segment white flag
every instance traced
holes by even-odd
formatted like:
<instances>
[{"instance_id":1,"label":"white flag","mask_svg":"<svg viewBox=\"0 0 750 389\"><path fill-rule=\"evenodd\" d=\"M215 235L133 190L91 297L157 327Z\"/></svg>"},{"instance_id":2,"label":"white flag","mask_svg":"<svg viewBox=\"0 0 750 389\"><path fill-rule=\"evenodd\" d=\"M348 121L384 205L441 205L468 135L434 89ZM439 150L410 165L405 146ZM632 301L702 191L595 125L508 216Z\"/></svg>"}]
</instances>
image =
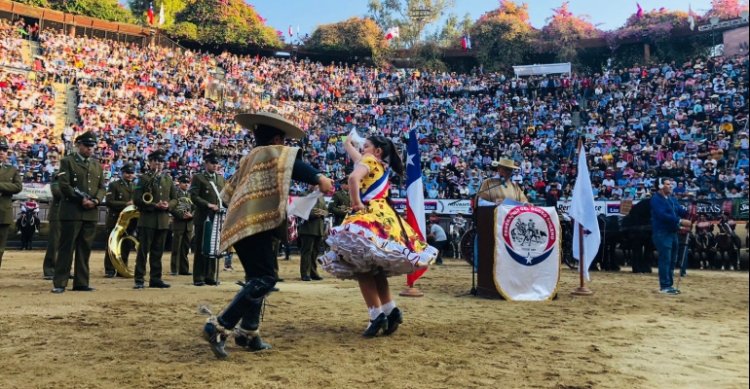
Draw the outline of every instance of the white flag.
<instances>
[{"instance_id":1,"label":"white flag","mask_svg":"<svg viewBox=\"0 0 750 389\"><path fill-rule=\"evenodd\" d=\"M165 21L165 14L163 2L160 7L159 17L159 21L158 24L160 25L164 25Z\"/></svg>"},{"instance_id":2,"label":"white flag","mask_svg":"<svg viewBox=\"0 0 750 389\"><path fill-rule=\"evenodd\" d=\"M584 234L583 242L585 259L581 260L579 244L579 227L574 224L573 251L574 258L578 259L580 266L583 266L584 276L586 280L590 280L588 268L589 269L599 249L601 239L594 199L592 186L586 160L585 150L581 146L579 154L577 177L573 191L569 215L576 223L583 226Z\"/></svg>"},{"instance_id":3,"label":"white flag","mask_svg":"<svg viewBox=\"0 0 750 389\"><path fill-rule=\"evenodd\" d=\"M290 216L296 216L308 221L311 211L317 203L319 198L323 196L323 193L318 190L312 192L306 196L302 197L298 197L292 200L287 210L287 214Z\"/></svg>"}]
</instances>

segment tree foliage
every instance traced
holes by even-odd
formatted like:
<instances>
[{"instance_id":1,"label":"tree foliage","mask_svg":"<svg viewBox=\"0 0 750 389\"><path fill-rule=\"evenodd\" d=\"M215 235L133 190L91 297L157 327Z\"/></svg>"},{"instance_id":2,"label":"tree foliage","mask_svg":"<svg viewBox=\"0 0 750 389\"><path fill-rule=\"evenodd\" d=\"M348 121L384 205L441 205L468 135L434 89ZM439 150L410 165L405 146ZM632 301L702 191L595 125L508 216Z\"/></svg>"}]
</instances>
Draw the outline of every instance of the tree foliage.
<instances>
[{"instance_id":1,"label":"tree foliage","mask_svg":"<svg viewBox=\"0 0 750 389\"><path fill-rule=\"evenodd\" d=\"M47 8L73 14L81 15L110 21L126 23L134 23L135 19L130 11L121 6L117 0L18 0L19 2L30 5Z\"/></svg>"},{"instance_id":2,"label":"tree foliage","mask_svg":"<svg viewBox=\"0 0 750 389\"><path fill-rule=\"evenodd\" d=\"M185 9L188 0L154 0L153 3L155 18L155 23L156 25L159 19L159 14L162 6L164 7L165 23L160 27L168 28L174 24L176 15ZM146 25L147 22L147 15L148 9L152 1L150 0L128 0L128 4L131 11L136 18Z\"/></svg>"},{"instance_id":3,"label":"tree foliage","mask_svg":"<svg viewBox=\"0 0 750 389\"><path fill-rule=\"evenodd\" d=\"M623 42L646 40L652 42L657 42L669 39L673 30L677 27L688 25L688 13L683 11L673 11L663 8L646 12L640 17L635 13L628 18L624 26L616 30L606 34L606 38L611 47L616 47Z\"/></svg>"},{"instance_id":4,"label":"tree foliage","mask_svg":"<svg viewBox=\"0 0 750 389\"><path fill-rule=\"evenodd\" d=\"M455 0L368 0L368 16L374 20L383 31L393 27L398 27L400 37L391 41L395 48L411 48L418 42L426 26L436 22L448 8L453 6Z\"/></svg>"},{"instance_id":5,"label":"tree foliage","mask_svg":"<svg viewBox=\"0 0 750 389\"><path fill-rule=\"evenodd\" d=\"M556 61L567 62L575 61L577 54L577 41L583 39L599 37L602 33L589 21L587 16L575 16L568 10L568 2L566 1L558 8L553 9L554 13L551 17L547 19L547 24L542 28L541 33L542 47L551 52L555 52Z\"/></svg>"},{"instance_id":6,"label":"tree foliage","mask_svg":"<svg viewBox=\"0 0 750 389\"><path fill-rule=\"evenodd\" d=\"M464 15L463 19L459 19L456 14L450 13L441 29L430 36L427 37L426 41L436 43L439 47L448 48L459 48L460 46L461 39L465 34L470 32L471 28L474 23L468 13Z\"/></svg>"},{"instance_id":7,"label":"tree foliage","mask_svg":"<svg viewBox=\"0 0 750 389\"><path fill-rule=\"evenodd\" d=\"M383 33L380 28L372 19L355 17L342 22L318 26L311 36L306 42L305 47L313 50L332 51L346 51L354 53L365 53L377 56L381 54L387 47L383 39Z\"/></svg>"},{"instance_id":8,"label":"tree foliage","mask_svg":"<svg viewBox=\"0 0 750 389\"><path fill-rule=\"evenodd\" d=\"M717 16L721 19L731 19L739 17L742 11L748 10L748 6L747 2L743 3L739 0L712 0L712 5L711 9L707 12L706 16L708 17Z\"/></svg>"},{"instance_id":9,"label":"tree foliage","mask_svg":"<svg viewBox=\"0 0 750 389\"><path fill-rule=\"evenodd\" d=\"M250 45L265 47L281 47L281 42L276 30L265 24L265 19L260 16L252 6L247 4L242 0L186 0L186 7L175 16L175 24L181 24L179 28L167 30L183 33L183 38L192 34L193 29L190 24L195 26L196 41L201 44L218 46L223 45L242 47Z\"/></svg>"},{"instance_id":10,"label":"tree foliage","mask_svg":"<svg viewBox=\"0 0 750 389\"><path fill-rule=\"evenodd\" d=\"M501 0L499 8L488 12L481 16L471 29L473 47L476 52L479 63L489 70L507 70L513 65L521 64L531 51L532 43L537 35L537 31L533 29L529 22L528 5L524 3L519 5L509 0Z\"/></svg>"}]
</instances>

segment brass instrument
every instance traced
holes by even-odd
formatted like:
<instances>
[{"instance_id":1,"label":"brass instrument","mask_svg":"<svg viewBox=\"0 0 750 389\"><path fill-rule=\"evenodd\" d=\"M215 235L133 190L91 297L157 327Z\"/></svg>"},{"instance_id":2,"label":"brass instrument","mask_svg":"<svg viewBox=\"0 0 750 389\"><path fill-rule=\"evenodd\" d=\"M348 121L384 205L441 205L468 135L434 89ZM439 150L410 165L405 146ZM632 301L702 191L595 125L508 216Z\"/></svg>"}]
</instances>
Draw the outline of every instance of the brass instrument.
<instances>
[{"instance_id":1,"label":"brass instrument","mask_svg":"<svg viewBox=\"0 0 750 389\"><path fill-rule=\"evenodd\" d=\"M142 196L142 201L145 205L149 205L153 203L154 197L152 191L154 182L161 179L160 173L154 172L154 173L150 180L144 182L142 187L144 192Z\"/></svg>"},{"instance_id":2,"label":"brass instrument","mask_svg":"<svg viewBox=\"0 0 750 389\"><path fill-rule=\"evenodd\" d=\"M128 227L133 219L137 219L140 215L138 209L133 205L128 205L120 214L118 220L108 239L108 247L111 261L119 275L128 278L133 278L134 274L123 261L121 251L122 245L124 241L129 240L133 242L135 246L136 253L139 246L138 240L127 232Z\"/></svg>"},{"instance_id":3,"label":"brass instrument","mask_svg":"<svg viewBox=\"0 0 750 389\"><path fill-rule=\"evenodd\" d=\"M185 197L180 197L174 210L174 214L183 220L190 220L185 218L186 214L193 214L193 203L190 197Z\"/></svg>"}]
</instances>

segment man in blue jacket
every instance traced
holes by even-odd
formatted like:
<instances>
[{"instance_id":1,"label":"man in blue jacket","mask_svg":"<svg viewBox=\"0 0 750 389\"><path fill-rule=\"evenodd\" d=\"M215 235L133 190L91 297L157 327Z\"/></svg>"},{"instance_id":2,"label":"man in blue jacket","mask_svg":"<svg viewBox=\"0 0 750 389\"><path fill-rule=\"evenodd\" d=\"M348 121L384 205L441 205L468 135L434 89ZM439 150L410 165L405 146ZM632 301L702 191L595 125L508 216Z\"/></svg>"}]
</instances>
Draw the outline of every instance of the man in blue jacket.
<instances>
[{"instance_id":1,"label":"man in blue jacket","mask_svg":"<svg viewBox=\"0 0 750 389\"><path fill-rule=\"evenodd\" d=\"M679 290L673 287L673 274L678 252L678 232L681 227L690 227L691 221L680 218L687 215L687 210L679 205L672 195L673 183L669 178L659 179L658 190L651 200L652 238L658 253L658 269L660 288L661 293L672 295L680 294Z\"/></svg>"}]
</instances>

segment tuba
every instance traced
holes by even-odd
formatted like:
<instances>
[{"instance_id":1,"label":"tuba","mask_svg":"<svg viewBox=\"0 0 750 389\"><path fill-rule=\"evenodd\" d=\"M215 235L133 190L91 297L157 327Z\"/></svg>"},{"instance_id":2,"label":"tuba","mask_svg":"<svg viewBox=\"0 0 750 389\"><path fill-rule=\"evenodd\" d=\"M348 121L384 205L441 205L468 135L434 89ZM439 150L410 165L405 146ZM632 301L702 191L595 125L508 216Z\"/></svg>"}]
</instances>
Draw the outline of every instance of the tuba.
<instances>
[{"instance_id":1,"label":"tuba","mask_svg":"<svg viewBox=\"0 0 750 389\"><path fill-rule=\"evenodd\" d=\"M137 252L139 245L138 240L127 232L128 227L131 221L138 218L140 214L137 208L133 205L128 205L120 214L118 220L108 239L108 247L111 260L113 265L119 274L127 278L132 278L134 274L123 261L121 252L123 243L127 240L133 241Z\"/></svg>"}]
</instances>

